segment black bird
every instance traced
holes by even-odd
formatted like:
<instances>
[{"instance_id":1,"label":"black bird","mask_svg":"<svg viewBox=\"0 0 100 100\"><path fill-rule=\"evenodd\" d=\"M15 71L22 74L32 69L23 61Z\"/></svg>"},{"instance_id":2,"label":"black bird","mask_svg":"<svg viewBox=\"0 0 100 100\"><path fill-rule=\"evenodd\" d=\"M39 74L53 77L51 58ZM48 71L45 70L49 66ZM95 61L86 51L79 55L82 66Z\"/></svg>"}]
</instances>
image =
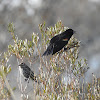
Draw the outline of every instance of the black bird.
<instances>
[{"instance_id":1,"label":"black bird","mask_svg":"<svg viewBox=\"0 0 100 100\"><path fill-rule=\"evenodd\" d=\"M59 34L55 36L51 39L48 47L47 48L47 49L42 56L44 56L52 54L52 55L59 51L66 45L67 45L67 44L71 37L75 32L74 30L70 29L69 29L65 31L60 34Z\"/></svg>"},{"instance_id":2,"label":"black bird","mask_svg":"<svg viewBox=\"0 0 100 100\"><path fill-rule=\"evenodd\" d=\"M26 81L31 78L33 80L36 82L37 82L36 77L35 75L34 77L34 72L24 63L22 63L18 66L20 66L22 73L25 78L25 82Z\"/></svg>"}]
</instances>

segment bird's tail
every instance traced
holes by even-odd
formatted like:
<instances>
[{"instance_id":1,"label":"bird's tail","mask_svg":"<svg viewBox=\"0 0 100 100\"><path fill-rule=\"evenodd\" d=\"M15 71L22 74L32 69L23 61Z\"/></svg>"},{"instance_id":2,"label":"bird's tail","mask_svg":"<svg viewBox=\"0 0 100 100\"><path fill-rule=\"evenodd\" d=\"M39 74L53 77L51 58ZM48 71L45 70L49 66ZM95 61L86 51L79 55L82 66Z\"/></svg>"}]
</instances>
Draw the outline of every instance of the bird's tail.
<instances>
[{"instance_id":1,"label":"bird's tail","mask_svg":"<svg viewBox=\"0 0 100 100\"><path fill-rule=\"evenodd\" d=\"M34 72L31 71L30 76L30 78L36 82L37 82L37 79L35 75L34 77Z\"/></svg>"},{"instance_id":2,"label":"bird's tail","mask_svg":"<svg viewBox=\"0 0 100 100\"><path fill-rule=\"evenodd\" d=\"M47 49L43 54L42 56L47 56L51 54L53 54L53 45L49 45Z\"/></svg>"},{"instance_id":3,"label":"bird's tail","mask_svg":"<svg viewBox=\"0 0 100 100\"><path fill-rule=\"evenodd\" d=\"M49 54L47 50L46 50L43 54L42 56L50 55Z\"/></svg>"}]
</instances>

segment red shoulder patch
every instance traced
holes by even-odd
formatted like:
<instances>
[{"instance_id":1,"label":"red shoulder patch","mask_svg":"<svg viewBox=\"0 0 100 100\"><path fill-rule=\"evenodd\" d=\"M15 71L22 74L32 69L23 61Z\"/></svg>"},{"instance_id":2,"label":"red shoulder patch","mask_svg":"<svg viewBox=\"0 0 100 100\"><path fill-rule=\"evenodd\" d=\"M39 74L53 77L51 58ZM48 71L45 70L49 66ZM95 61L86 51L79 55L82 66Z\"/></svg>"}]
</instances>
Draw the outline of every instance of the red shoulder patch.
<instances>
[{"instance_id":1,"label":"red shoulder patch","mask_svg":"<svg viewBox=\"0 0 100 100\"><path fill-rule=\"evenodd\" d=\"M66 39L63 39L63 41L68 41L68 38L64 38Z\"/></svg>"}]
</instances>

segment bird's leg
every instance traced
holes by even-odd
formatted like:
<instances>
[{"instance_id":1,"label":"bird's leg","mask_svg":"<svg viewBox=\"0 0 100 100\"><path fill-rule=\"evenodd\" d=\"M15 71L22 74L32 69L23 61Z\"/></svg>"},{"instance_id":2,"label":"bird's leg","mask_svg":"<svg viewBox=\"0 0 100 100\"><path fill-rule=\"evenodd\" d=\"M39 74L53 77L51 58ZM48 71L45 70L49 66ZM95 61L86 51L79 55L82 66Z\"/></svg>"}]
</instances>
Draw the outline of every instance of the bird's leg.
<instances>
[{"instance_id":1,"label":"bird's leg","mask_svg":"<svg viewBox=\"0 0 100 100\"><path fill-rule=\"evenodd\" d=\"M29 77L27 81L29 84Z\"/></svg>"},{"instance_id":2,"label":"bird's leg","mask_svg":"<svg viewBox=\"0 0 100 100\"><path fill-rule=\"evenodd\" d=\"M67 51L69 49L65 47L64 46L64 51Z\"/></svg>"},{"instance_id":3,"label":"bird's leg","mask_svg":"<svg viewBox=\"0 0 100 100\"><path fill-rule=\"evenodd\" d=\"M77 47L81 47L78 45L69 45L71 46L64 47L64 51L66 51L72 48Z\"/></svg>"},{"instance_id":4,"label":"bird's leg","mask_svg":"<svg viewBox=\"0 0 100 100\"><path fill-rule=\"evenodd\" d=\"M27 79L29 78L25 78L25 81L29 80Z\"/></svg>"},{"instance_id":5,"label":"bird's leg","mask_svg":"<svg viewBox=\"0 0 100 100\"><path fill-rule=\"evenodd\" d=\"M25 78L25 82L26 80L29 84L29 78Z\"/></svg>"}]
</instances>

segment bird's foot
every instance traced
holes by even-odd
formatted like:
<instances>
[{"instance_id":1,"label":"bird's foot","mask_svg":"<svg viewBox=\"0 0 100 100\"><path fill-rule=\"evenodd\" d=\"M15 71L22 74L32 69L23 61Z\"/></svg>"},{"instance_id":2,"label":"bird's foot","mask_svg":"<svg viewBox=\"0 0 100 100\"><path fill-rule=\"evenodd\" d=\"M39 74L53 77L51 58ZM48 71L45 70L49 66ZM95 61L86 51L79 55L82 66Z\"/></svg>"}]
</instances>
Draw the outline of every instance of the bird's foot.
<instances>
[{"instance_id":1,"label":"bird's foot","mask_svg":"<svg viewBox=\"0 0 100 100\"><path fill-rule=\"evenodd\" d=\"M25 81L27 81L29 84L29 78L26 78Z\"/></svg>"}]
</instances>

